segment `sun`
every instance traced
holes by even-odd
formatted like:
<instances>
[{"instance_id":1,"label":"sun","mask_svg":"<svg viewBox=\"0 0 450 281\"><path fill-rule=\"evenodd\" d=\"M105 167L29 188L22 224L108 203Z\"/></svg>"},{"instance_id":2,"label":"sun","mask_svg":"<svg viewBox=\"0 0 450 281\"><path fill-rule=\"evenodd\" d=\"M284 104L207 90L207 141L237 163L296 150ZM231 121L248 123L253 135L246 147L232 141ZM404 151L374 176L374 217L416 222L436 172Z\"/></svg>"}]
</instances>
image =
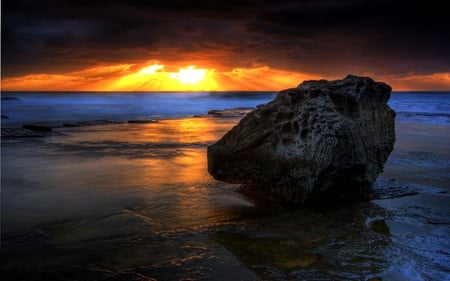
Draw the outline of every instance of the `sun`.
<instances>
[{"instance_id":1,"label":"sun","mask_svg":"<svg viewBox=\"0 0 450 281\"><path fill-rule=\"evenodd\" d=\"M186 84L195 84L200 82L204 79L207 72L207 70L205 69L195 69L194 66L189 66L186 68L180 68L178 72L176 73L171 73L170 76L175 79L178 79L181 83Z\"/></svg>"}]
</instances>

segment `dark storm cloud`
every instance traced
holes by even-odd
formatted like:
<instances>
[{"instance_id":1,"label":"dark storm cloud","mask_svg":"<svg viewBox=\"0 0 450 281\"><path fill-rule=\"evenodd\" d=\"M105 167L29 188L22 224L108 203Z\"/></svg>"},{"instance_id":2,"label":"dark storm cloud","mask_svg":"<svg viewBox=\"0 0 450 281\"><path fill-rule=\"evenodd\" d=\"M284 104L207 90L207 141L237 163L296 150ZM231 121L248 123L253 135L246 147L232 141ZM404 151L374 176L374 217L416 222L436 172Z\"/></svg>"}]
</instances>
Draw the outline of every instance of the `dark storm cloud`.
<instances>
[{"instance_id":1,"label":"dark storm cloud","mask_svg":"<svg viewBox=\"0 0 450 281\"><path fill-rule=\"evenodd\" d=\"M432 2L396 1L337 1L261 1L186 1L176 0L154 1L133 0L125 1L44 1L4 0L2 4L2 74L7 76L38 72L55 73L74 70L104 63L137 63L153 59L165 61L194 60L210 60L225 67L243 67L255 64L267 64L272 67L337 76L348 72L380 72L384 74L450 72L450 40L448 34L446 8Z\"/></svg>"},{"instance_id":2,"label":"dark storm cloud","mask_svg":"<svg viewBox=\"0 0 450 281\"><path fill-rule=\"evenodd\" d=\"M353 68L358 65L377 70L388 67L392 72L431 71L448 71L450 67L449 36L446 36L446 19L445 10L438 6L431 6L431 2L418 4L413 1L327 1L313 1L308 3L299 2L262 14L257 21L250 23L252 30L263 34L277 42L282 42L286 44L286 53L293 63L304 63L308 69L319 73L325 71L324 66L329 65L333 72L333 66L343 68Z\"/></svg>"}]
</instances>

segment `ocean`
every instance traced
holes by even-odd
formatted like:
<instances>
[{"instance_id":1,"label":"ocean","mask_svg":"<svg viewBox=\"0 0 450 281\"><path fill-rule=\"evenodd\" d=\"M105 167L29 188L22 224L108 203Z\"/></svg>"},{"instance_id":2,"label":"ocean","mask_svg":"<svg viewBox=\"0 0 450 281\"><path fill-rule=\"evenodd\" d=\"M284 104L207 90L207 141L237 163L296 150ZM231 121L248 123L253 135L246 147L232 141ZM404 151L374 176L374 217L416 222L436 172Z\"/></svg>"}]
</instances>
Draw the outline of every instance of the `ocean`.
<instances>
[{"instance_id":1,"label":"ocean","mask_svg":"<svg viewBox=\"0 0 450 281\"><path fill-rule=\"evenodd\" d=\"M206 114L208 110L247 107L254 107L259 104L268 102L275 97L276 92L202 92L136 93L73 92L63 93L57 92L53 93L2 93L2 115L9 118L2 118L2 126L11 126L29 123L38 123L50 125L60 125L64 122L91 121L98 119L108 119L120 121L139 119L168 119L189 117ZM450 92L393 92L388 104L397 112L397 122L414 122L428 124L439 124L448 125L450 121Z\"/></svg>"},{"instance_id":2,"label":"ocean","mask_svg":"<svg viewBox=\"0 0 450 281\"><path fill-rule=\"evenodd\" d=\"M368 202L354 202L328 209L287 209L272 202L260 194L249 194L235 185L216 181L207 172L206 149L235 125L243 115L208 115L208 111L238 108L243 112L274 99L276 92L232 92L120 93L86 92L38 93L2 93L2 128L19 128L26 124L52 126L54 131L43 137L1 137L1 235L0 280L381 280L450 280L450 97L450 92L393 92L388 104L397 112L396 123L397 143L378 184L411 192L410 196L382 198Z\"/></svg>"}]
</instances>

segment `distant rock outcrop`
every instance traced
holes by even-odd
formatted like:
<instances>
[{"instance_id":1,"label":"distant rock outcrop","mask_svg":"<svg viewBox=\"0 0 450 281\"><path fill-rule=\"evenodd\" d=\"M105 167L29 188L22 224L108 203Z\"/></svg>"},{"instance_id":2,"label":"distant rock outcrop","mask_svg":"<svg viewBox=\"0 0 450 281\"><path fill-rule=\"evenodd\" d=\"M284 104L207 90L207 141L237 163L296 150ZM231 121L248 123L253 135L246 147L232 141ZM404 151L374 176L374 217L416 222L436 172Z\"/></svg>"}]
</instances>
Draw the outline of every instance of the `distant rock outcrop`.
<instances>
[{"instance_id":1,"label":"distant rock outcrop","mask_svg":"<svg viewBox=\"0 0 450 281\"><path fill-rule=\"evenodd\" d=\"M358 197L364 194L382 171L385 163L394 146L395 138L395 130L394 125L395 113L387 104L392 88L383 82L375 82L369 78L349 75L344 80L330 81L323 80L315 81L305 81L296 88L281 91L272 102L259 106L245 117L216 143L208 147L208 171L214 178L231 183L249 184L272 192L288 202L303 203L328 198L335 200L348 197Z\"/></svg>"}]
</instances>

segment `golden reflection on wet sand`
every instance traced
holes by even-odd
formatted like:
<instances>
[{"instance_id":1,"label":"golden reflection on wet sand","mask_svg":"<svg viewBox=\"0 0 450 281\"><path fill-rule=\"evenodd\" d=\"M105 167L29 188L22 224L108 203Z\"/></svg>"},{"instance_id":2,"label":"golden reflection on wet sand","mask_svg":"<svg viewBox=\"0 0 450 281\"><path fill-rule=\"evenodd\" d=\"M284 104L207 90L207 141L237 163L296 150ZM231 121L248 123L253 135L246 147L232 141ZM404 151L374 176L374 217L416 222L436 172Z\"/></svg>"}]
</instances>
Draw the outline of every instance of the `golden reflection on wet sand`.
<instances>
[{"instance_id":1,"label":"golden reflection on wet sand","mask_svg":"<svg viewBox=\"0 0 450 281\"><path fill-rule=\"evenodd\" d=\"M169 228L186 227L215 224L237 219L239 212L234 209L238 207L247 208L254 206L235 191L235 187L226 188L226 184L217 182L207 173L206 147L218 139L237 123L237 119L185 118L181 119L162 120L156 123L140 124L125 123L125 124L77 128L65 131L65 136L53 137L52 141L66 144L59 153L67 156L68 149L76 155L82 154L81 163L88 161L97 163L97 167L90 166L88 170L83 171L83 178L89 177L94 183L99 176L105 180L102 184L93 186L94 189L102 189L139 197L144 203L139 206L141 213L163 223ZM92 159L84 157L83 150L93 147L92 152L88 154Z\"/></svg>"},{"instance_id":2,"label":"golden reflection on wet sand","mask_svg":"<svg viewBox=\"0 0 450 281\"><path fill-rule=\"evenodd\" d=\"M191 118L162 120L154 123L148 123L138 124L130 123L72 128L61 128L60 131L67 134L63 139L59 136L55 136L48 138L60 142L89 142L87 141L95 142L108 141L138 143L142 142L163 143L212 143L216 141L239 121L235 119L228 119L216 120L206 117L200 117L196 118Z\"/></svg>"}]
</instances>

